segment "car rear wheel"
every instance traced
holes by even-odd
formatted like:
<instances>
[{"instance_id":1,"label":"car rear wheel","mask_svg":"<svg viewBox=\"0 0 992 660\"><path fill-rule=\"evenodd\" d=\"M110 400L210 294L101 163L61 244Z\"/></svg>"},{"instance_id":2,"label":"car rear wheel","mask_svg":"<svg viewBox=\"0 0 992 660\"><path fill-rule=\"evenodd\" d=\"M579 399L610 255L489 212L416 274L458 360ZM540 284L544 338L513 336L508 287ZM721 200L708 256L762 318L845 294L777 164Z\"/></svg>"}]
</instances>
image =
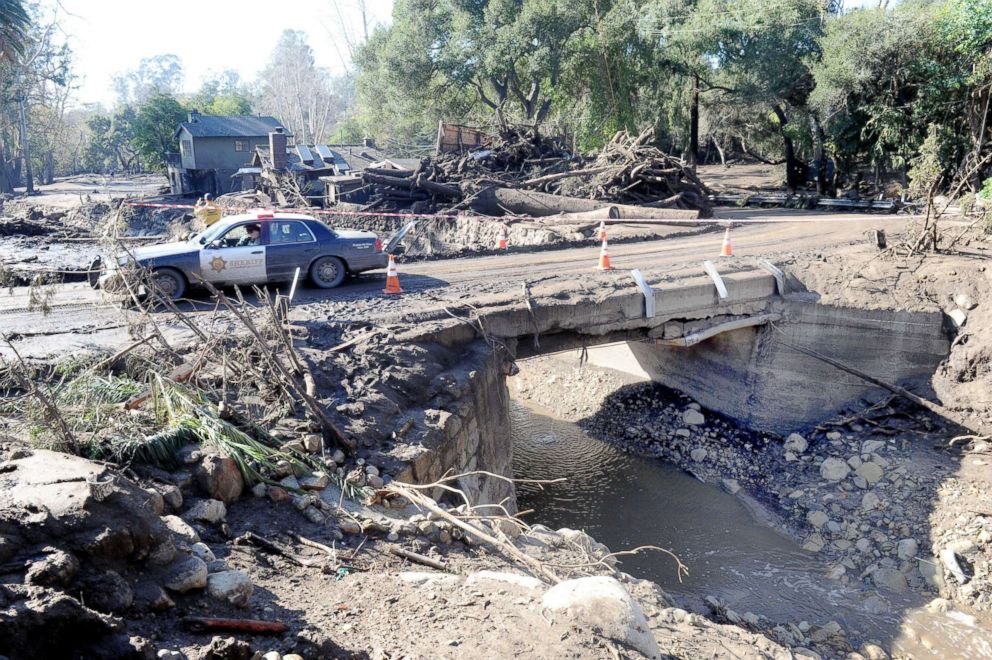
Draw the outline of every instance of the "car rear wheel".
<instances>
[{"instance_id":1,"label":"car rear wheel","mask_svg":"<svg viewBox=\"0 0 992 660\"><path fill-rule=\"evenodd\" d=\"M187 283L184 276L179 272L170 268L163 268L154 271L152 275L152 280L160 295L171 300L177 300L181 298L185 295L187 287Z\"/></svg>"},{"instance_id":2,"label":"car rear wheel","mask_svg":"<svg viewBox=\"0 0 992 660\"><path fill-rule=\"evenodd\" d=\"M341 284L346 275L346 267L344 263L340 258L331 256L326 256L318 259L311 265L310 272L310 278L317 287L326 289L336 287Z\"/></svg>"}]
</instances>

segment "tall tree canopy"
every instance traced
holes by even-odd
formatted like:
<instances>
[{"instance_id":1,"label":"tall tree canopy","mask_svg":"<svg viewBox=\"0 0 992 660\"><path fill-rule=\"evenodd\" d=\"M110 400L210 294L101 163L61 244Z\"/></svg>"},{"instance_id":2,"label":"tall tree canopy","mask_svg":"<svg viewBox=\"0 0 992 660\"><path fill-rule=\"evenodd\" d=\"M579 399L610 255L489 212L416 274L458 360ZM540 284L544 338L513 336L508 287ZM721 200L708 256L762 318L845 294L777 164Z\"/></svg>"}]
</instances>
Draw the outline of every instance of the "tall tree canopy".
<instances>
[{"instance_id":1,"label":"tall tree canopy","mask_svg":"<svg viewBox=\"0 0 992 660\"><path fill-rule=\"evenodd\" d=\"M342 98L335 88L336 80L323 68L316 66L313 52L307 41L306 34L300 31L288 30L282 34L271 56L268 64L259 77L255 108L259 112L276 116L289 128L299 143L312 144L324 141L345 109Z\"/></svg>"},{"instance_id":2,"label":"tall tree canopy","mask_svg":"<svg viewBox=\"0 0 992 660\"><path fill-rule=\"evenodd\" d=\"M118 98L118 104L142 103L157 95L177 95L183 86L184 71L181 59L173 54L163 54L141 59L137 68L119 73L113 77L113 86Z\"/></svg>"}]
</instances>

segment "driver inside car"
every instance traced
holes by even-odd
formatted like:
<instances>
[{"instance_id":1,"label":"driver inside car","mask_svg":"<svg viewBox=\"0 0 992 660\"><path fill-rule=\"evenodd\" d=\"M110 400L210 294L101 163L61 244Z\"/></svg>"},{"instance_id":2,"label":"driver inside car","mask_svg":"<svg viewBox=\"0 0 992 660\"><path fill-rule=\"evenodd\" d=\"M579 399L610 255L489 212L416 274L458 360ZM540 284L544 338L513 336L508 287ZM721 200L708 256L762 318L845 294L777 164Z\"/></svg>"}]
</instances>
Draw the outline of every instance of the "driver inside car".
<instances>
[{"instance_id":1,"label":"driver inside car","mask_svg":"<svg viewBox=\"0 0 992 660\"><path fill-rule=\"evenodd\" d=\"M255 246L260 244L260 239L261 227L256 224L246 226L247 234L238 241L237 247Z\"/></svg>"}]
</instances>

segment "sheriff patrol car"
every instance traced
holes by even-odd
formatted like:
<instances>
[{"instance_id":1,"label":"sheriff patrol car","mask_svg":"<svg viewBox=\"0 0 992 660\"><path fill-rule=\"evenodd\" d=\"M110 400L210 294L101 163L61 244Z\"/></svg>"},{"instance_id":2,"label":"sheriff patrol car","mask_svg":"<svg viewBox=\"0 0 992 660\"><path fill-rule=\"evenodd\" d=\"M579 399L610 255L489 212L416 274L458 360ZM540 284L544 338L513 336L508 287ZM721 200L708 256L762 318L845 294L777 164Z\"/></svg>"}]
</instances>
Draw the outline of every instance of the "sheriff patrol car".
<instances>
[{"instance_id":1,"label":"sheriff patrol car","mask_svg":"<svg viewBox=\"0 0 992 660\"><path fill-rule=\"evenodd\" d=\"M291 281L297 268L319 288L332 288L341 284L346 275L386 267L389 254L394 254L402 240L415 223L409 223L393 236L385 247L373 232L339 229L334 229L309 215L268 211L255 211L225 218L184 241L136 248L129 254L117 256L113 265L96 279L93 286L111 288L127 266L137 266L149 271L161 293L173 299L183 298L189 287L204 281L216 286L261 284Z\"/></svg>"}]
</instances>

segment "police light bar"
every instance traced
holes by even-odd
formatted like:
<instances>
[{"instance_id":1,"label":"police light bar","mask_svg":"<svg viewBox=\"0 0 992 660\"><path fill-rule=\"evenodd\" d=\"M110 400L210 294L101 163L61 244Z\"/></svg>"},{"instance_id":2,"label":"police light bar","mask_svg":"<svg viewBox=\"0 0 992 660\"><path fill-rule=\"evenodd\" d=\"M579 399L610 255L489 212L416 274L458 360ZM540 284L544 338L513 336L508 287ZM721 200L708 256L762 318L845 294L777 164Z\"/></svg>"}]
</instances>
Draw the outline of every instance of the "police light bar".
<instances>
[{"instance_id":1,"label":"police light bar","mask_svg":"<svg viewBox=\"0 0 992 660\"><path fill-rule=\"evenodd\" d=\"M270 219L274 218L274 211L270 210L265 211L260 211L256 213L256 219Z\"/></svg>"}]
</instances>

